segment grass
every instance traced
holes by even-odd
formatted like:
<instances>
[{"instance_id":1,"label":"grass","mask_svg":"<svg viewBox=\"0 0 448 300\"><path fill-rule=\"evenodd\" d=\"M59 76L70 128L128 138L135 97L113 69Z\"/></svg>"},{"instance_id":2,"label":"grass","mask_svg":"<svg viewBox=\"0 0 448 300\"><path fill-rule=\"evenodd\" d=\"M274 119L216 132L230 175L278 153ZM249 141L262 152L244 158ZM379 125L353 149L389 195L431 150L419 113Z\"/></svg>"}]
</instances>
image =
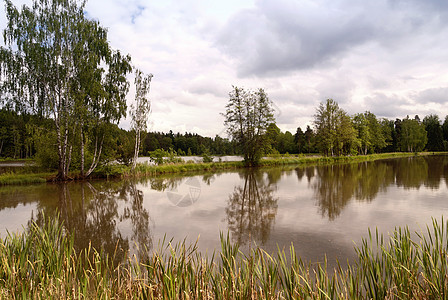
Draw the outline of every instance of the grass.
<instances>
[{"instance_id":1,"label":"grass","mask_svg":"<svg viewBox=\"0 0 448 300\"><path fill-rule=\"evenodd\" d=\"M5 174L0 174L0 186L3 185L22 185L29 184L44 183L47 181L46 178L49 174L45 173L33 174L25 174L7 173L3 173Z\"/></svg>"},{"instance_id":2,"label":"grass","mask_svg":"<svg viewBox=\"0 0 448 300\"><path fill-rule=\"evenodd\" d=\"M326 264L311 266L296 256L293 244L287 252L282 249L271 255L257 247L246 255L241 253L238 246L229 242L229 236L221 235L221 251L210 258L201 254L195 245L186 245L185 241L174 245L170 241L162 240L149 257L140 261L134 256L118 265L111 263L114 259L90 247L78 253L73 248L73 235L68 235L57 220L48 221L41 227L34 223L23 234L10 234L0 242L0 298L17 299L65 298L134 299L327 299L448 299L448 251L447 247L448 225L443 219L439 223L435 218L425 231L412 235L407 228L398 228L386 239L377 232L369 232L368 236L356 250L358 257L354 264L332 270L327 269Z\"/></svg>"},{"instance_id":3,"label":"grass","mask_svg":"<svg viewBox=\"0 0 448 300\"><path fill-rule=\"evenodd\" d=\"M132 170L129 166L115 164L98 167L96 171L89 178L115 178L138 177L154 176L164 174L219 171L224 170L232 170L245 168L244 162L238 161L232 161L230 162L189 163L191 162L181 163L175 163L159 165L151 165L147 163L137 164L136 169ZM419 154L398 152L400 153L391 153L351 156L330 157L320 156L290 155L285 155L267 158L260 161L259 167L271 167L291 165L302 165L325 164L370 161L382 159L413 156L416 155L431 155L436 153L421 153ZM0 174L0 185L14 185L25 184L42 183L47 181L54 177L56 173L34 173L25 169L18 173L11 173ZM76 179L79 175L70 173L70 177Z\"/></svg>"},{"instance_id":4,"label":"grass","mask_svg":"<svg viewBox=\"0 0 448 300\"><path fill-rule=\"evenodd\" d=\"M111 170L115 168L115 171L111 171L99 170L100 173L104 172L108 174L113 174L118 177L123 176L125 177L134 176L140 177L145 176L151 176L163 174L196 172L201 171L209 171L230 170L246 168L242 161L233 161L231 162L197 163L181 163L158 165L150 165L147 163L138 164L134 172L129 168L122 166L110 166ZM296 156L292 155L264 159L259 162L259 167L270 167L290 165L302 165L321 164L336 163L351 162L368 161L391 158L412 156L416 154L412 153L386 153L384 154L377 154L358 156L342 156L338 157L310 156L300 155ZM429 156L429 153L424 154Z\"/></svg>"}]
</instances>

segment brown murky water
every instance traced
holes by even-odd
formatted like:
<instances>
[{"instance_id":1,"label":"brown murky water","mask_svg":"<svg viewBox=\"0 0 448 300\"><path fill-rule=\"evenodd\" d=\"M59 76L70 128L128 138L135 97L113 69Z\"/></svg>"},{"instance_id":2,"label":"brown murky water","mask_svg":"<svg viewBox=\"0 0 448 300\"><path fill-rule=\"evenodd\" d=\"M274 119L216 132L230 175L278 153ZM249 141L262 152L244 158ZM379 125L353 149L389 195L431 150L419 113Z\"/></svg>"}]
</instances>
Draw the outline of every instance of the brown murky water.
<instances>
[{"instance_id":1,"label":"brown murky water","mask_svg":"<svg viewBox=\"0 0 448 300\"><path fill-rule=\"evenodd\" d=\"M42 220L43 215L56 217L58 213L68 230L75 233L75 246L80 249L87 246L90 241L95 247L102 247L107 253L113 253L117 245L124 250L136 251L136 245L144 245L149 248L157 247L159 240L164 238L194 242L198 239L199 250L210 253L219 249L219 232L229 232L232 240L241 244L243 251L258 244L270 253L278 248L287 248L293 242L297 252L303 259L315 262L323 261L325 254L331 261L338 257L340 261L352 260L355 254L354 248L368 232L368 228L376 228L386 234L398 226L408 225L412 231L422 229L431 222L431 217L440 218L448 213L448 156L428 156L383 160L379 161L326 166L278 168L186 176L174 176L149 178L138 181L95 181L88 183L48 184L28 186L0 187L0 235L4 237L7 231L12 232L23 230L31 220Z\"/></svg>"}]
</instances>

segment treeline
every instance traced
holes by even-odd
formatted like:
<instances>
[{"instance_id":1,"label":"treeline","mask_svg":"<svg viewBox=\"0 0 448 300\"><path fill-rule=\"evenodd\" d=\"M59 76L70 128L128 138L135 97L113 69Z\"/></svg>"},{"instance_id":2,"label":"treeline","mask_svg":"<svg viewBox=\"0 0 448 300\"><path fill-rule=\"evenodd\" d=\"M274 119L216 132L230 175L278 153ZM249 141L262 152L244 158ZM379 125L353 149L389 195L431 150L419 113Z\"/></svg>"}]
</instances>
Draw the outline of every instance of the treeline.
<instances>
[{"instance_id":1,"label":"treeline","mask_svg":"<svg viewBox=\"0 0 448 300\"><path fill-rule=\"evenodd\" d=\"M56 137L53 130L54 124L53 120L26 114L20 114L3 107L0 111L0 157L5 158L19 159L34 158L41 164L48 167L57 167L57 148ZM217 155L234 155L239 154L236 149L235 143L219 136L211 138L192 133L175 133L171 131L167 133L157 132L143 132L142 144L140 148L140 155L147 156L153 151L160 149L167 151L172 151L181 156L200 155L206 154ZM135 136L135 131L121 129L115 124L108 124L103 143L102 161L119 161L129 165L132 158L134 148ZM86 154L93 153L94 149L94 142L86 144ZM74 153L71 164L74 168L80 163L78 155Z\"/></svg>"},{"instance_id":2,"label":"treeline","mask_svg":"<svg viewBox=\"0 0 448 300\"><path fill-rule=\"evenodd\" d=\"M348 155L391 152L407 152L427 150L432 151L448 151L448 116L446 116L443 123L437 115L431 115L424 117L422 121L418 116L392 120L383 118L379 119L370 112L360 113L350 117L338 107L336 102L331 101L324 104L323 110L318 110L314 121L315 129L308 125L304 131L299 126L294 134L288 131L283 132L273 123L269 126L266 134L269 141L268 154L282 154L321 153L329 155ZM17 159L34 158L42 165L57 168L57 148L56 137L53 130L54 124L52 120L28 114L20 114L3 107L0 111L0 157ZM181 156L200 155L206 154L215 155L237 155L241 154L235 142L217 135L215 138L205 137L195 133L175 133L171 131L167 133L159 132L143 132L142 143L140 150L140 155L147 156L153 151L160 149L167 151L172 151ZM132 160L135 134L132 130L120 129L116 124L109 124L104 140L102 161L118 161L128 164ZM80 162L80 158L75 153L72 158L72 166L76 167ZM86 148L86 154L94 151L93 143L89 143ZM338 118L330 115L329 111L334 110L340 114Z\"/></svg>"},{"instance_id":3,"label":"treeline","mask_svg":"<svg viewBox=\"0 0 448 300\"><path fill-rule=\"evenodd\" d=\"M438 115L432 114L424 117L422 121L418 115L413 118L408 117L392 120L384 118L379 119L371 112L360 113L350 116L332 99L328 99L325 103L321 103L314 118L314 130L308 125L304 132L299 126L294 135L288 131L283 134L275 124L270 125L267 133L271 142L271 152L296 154L301 153L321 153L325 155L350 155L395 152L442 151L448 151L448 114L442 122Z\"/></svg>"},{"instance_id":4,"label":"treeline","mask_svg":"<svg viewBox=\"0 0 448 300\"><path fill-rule=\"evenodd\" d=\"M162 149L166 151L173 150L180 156L201 155L205 154L222 155L233 155L240 154L236 149L234 142L216 135L215 138L205 137L197 134L189 133L183 133L185 134L178 133L174 134L171 130L169 133L155 132L148 132L143 140L141 151L141 155L147 155L151 152L158 149Z\"/></svg>"}]
</instances>

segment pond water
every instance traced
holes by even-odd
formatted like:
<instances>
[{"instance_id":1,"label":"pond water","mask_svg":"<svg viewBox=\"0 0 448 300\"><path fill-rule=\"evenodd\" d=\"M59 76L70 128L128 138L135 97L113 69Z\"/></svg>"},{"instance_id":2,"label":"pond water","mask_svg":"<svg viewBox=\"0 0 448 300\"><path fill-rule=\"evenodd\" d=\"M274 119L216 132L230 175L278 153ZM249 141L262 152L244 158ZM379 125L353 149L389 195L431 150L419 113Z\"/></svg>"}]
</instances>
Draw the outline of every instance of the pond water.
<instances>
[{"instance_id":1,"label":"pond water","mask_svg":"<svg viewBox=\"0 0 448 300\"><path fill-rule=\"evenodd\" d=\"M322 262L326 254L332 266L336 258L343 262L355 258L354 244L359 244L371 228L386 234L398 226L408 225L412 231L422 229L431 222L431 216L439 219L448 212L448 156L443 155L382 160L371 162L303 167L293 167L199 174L186 176L170 176L147 178L136 181L97 181L78 183L0 187L0 234L3 238L8 232L22 231L32 219L41 222L44 215L56 218L57 212L69 231L75 232L75 246L80 249L87 246L90 241L94 247L103 247L106 252L113 253L118 245L120 249L138 252L136 245L145 245L149 248L157 248L158 242L165 237L177 241L198 242L199 249L209 254L220 247L220 232L229 233L232 241L240 243L244 252L256 244L270 252L276 251L278 247L287 249L293 243L298 254L305 260L313 262Z\"/></svg>"},{"instance_id":2,"label":"pond water","mask_svg":"<svg viewBox=\"0 0 448 300\"><path fill-rule=\"evenodd\" d=\"M221 162L238 161L242 161L244 157L240 156L210 156L213 160L213 162L218 162L223 161ZM185 162L193 162L197 163L199 162L203 162L203 157L201 156L177 156L180 158ZM150 157L138 157L137 162L142 163L146 162L151 163L151 161Z\"/></svg>"}]
</instances>

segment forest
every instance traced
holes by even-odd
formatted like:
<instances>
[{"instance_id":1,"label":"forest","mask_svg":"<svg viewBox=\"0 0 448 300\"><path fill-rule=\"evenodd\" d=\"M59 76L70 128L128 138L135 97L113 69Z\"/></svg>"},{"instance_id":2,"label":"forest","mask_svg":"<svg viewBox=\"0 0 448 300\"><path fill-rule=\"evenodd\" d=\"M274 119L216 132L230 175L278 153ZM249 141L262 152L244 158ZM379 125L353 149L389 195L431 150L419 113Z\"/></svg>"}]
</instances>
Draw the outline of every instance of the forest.
<instances>
[{"instance_id":1,"label":"forest","mask_svg":"<svg viewBox=\"0 0 448 300\"><path fill-rule=\"evenodd\" d=\"M348 116L344 114L348 119L347 123L333 124L333 129L327 130L320 123L316 114L313 128L309 125L305 128L298 127L295 133L288 131L282 132L274 122L269 125L266 133L269 143L267 154L297 154L320 153L330 155L350 155L392 152L435 151L448 151L448 115L443 121L436 115L428 115L422 119L417 115L412 118L408 116L402 119L389 120L385 118L379 119L373 114L368 112ZM0 111L0 158L21 159L33 158L42 165L52 168L57 168L57 159L56 138L52 129L54 122L50 119L28 114L18 113L13 110L3 107ZM234 141L217 135L213 138L205 137L195 133L175 133L171 131L167 133L159 132L143 132L140 155L145 156L158 149L174 153L180 156L201 155L205 154L216 155L239 155L241 152ZM134 147L135 131L120 128L115 124L108 124L104 141L102 161L118 161L128 164L132 158ZM335 148L332 154L327 146L332 138L335 145L341 145L340 149ZM79 163L79 158L75 155L72 159L73 168ZM94 151L92 143L87 145L87 152ZM336 133L331 138L331 132Z\"/></svg>"}]
</instances>

